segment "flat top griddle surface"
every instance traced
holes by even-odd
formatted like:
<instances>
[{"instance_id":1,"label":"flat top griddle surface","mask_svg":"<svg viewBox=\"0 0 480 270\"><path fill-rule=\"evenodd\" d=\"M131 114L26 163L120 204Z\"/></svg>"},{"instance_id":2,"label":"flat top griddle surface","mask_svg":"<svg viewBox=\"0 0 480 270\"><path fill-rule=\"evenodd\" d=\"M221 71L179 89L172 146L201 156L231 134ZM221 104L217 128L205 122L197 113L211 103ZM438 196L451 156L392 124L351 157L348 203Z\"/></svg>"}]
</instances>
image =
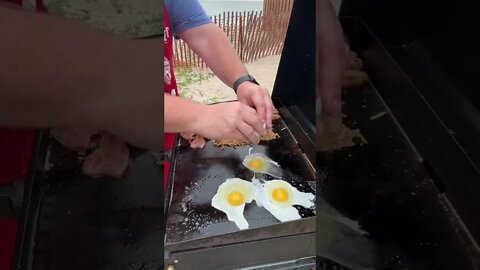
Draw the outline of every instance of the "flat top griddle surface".
<instances>
[{"instance_id":1,"label":"flat top griddle surface","mask_svg":"<svg viewBox=\"0 0 480 270\"><path fill-rule=\"evenodd\" d=\"M193 240L238 231L238 227L232 222L227 219L226 214L212 207L211 200L216 193L219 186L228 178L240 178L246 180L252 180L253 173L242 165L243 158L248 155L250 146L220 148L213 145L213 141L209 141L203 149L191 149L185 140L181 139L176 149L174 171L172 182L171 201L168 211L168 216L166 230L166 244ZM253 147L252 153L263 153L278 163L283 168L284 174L283 180L287 181L300 191L315 193L308 181L315 182L315 171L309 163L284 123L281 119L273 122L274 131L280 134L279 139L262 143ZM245 206L244 215L249 224L250 229L281 223L264 208L259 207L253 202ZM302 217L309 217L315 215L312 210L299 207ZM273 179L272 177L256 174L257 178Z\"/></svg>"},{"instance_id":2,"label":"flat top griddle surface","mask_svg":"<svg viewBox=\"0 0 480 270\"><path fill-rule=\"evenodd\" d=\"M321 152L317 154L317 171L319 175L318 194L325 197L329 204L345 216L358 222L367 235L352 234L337 227L325 232L325 226L317 228L317 232L322 230L324 234L317 234L317 245L321 263L326 258L350 267L344 269L363 269L368 266L377 269L479 269L480 258L466 235L455 213L449 210L448 201L436 186L429 172L428 164L423 163L402 133L372 85L368 85L362 89L348 90L344 92L344 112L348 116L344 121L350 128L360 128L369 143L363 146L357 145L329 153ZM342 236L336 241L332 242L330 238L325 236L337 235L339 231ZM369 119L381 112L388 113L376 119ZM357 251L349 254L349 247L355 247ZM317 209L317 217L321 217L322 211ZM320 269L334 269L328 267Z\"/></svg>"},{"instance_id":3,"label":"flat top griddle surface","mask_svg":"<svg viewBox=\"0 0 480 270\"><path fill-rule=\"evenodd\" d=\"M47 269L51 270L80 269L160 269L163 264L163 239L164 231L162 215L163 211L163 189L162 185L163 167L157 165L149 152L136 153L132 158L129 170L123 179L91 178L82 173L81 165L75 153L60 145L45 132L40 140L41 149L37 156L39 167L33 179L33 195L29 204L27 223L26 241L19 259L20 269Z\"/></svg>"},{"instance_id":4,"label":"flat top griddle surface","mask_svg":"<svg viewBox=\"0 0 480 270\"><path fill-rule=\"evenodd\" d=\"M317 233L317 247L325 247L318 252L321 258L325 253L329 255L328 259L347 262L358 267L374 267L380 269L480 269L480 260L478 251L466 233L459 218L451 209L443 187L437 180L429 163L419 156L412 144L394 117L381 96L389 91L399 91L388 85L397 85L401 82L391 80L381 88L373 81L378 90L371 83L362 88L344 91L344 101L343 112L348 116L343 122L351 128L359 128L368 141L368 145L349 147L330 153L323 152L317 154L317 170L320 180L318 194L322 194L330 205L347 217L357 221L368 235L359 239L347 235L334 243L329 243ZM366 42L371 38L361 24L347 21L344 25L344 30L349 38L351 47L364 59L367 74L373 65L384 69L391 68L391 63L378 56L382 55L381 48L375 42ZM409 103L412 99L398 100L403 103L405 111L411 110ZM354 247L356 252L348 253L348 247ZM383 112L387 114L377 118L371 118ZM373 78L377 75L371 71L370 77Z\"/></svg>"}]
</instances>

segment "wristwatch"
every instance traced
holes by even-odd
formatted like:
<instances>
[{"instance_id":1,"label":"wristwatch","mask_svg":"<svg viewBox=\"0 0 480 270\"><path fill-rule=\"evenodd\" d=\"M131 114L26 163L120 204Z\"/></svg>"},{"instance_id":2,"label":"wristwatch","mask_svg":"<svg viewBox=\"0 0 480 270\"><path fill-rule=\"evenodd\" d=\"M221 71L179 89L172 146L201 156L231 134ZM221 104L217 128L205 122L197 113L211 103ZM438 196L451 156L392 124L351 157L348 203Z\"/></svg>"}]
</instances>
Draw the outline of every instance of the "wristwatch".
<instances>
[{"instance_id":1,"label":"wristwatch","mask_svg":"<svg viewBox=\"0 0 480 270\"><path fill-rule=\"evenodd\" d=\"M245 76L243 76L236 80L233 85L233 89L237 94L237 90L240 84L242 84L244 82L249 81L258 85L260 84L255 80L255 78L253 76L249 75Z\"/></svg>"}]
</instances>

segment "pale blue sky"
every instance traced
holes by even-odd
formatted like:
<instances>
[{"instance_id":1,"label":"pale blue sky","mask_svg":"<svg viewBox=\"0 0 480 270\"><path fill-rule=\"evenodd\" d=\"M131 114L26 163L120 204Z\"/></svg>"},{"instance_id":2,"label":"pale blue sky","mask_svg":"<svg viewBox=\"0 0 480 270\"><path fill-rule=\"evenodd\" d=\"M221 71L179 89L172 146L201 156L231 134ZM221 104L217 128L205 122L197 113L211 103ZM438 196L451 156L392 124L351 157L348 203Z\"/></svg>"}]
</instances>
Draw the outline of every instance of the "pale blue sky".
<instances>
[{"instance_id":1,"label":"pale blue sky","mask_svg":"<svg viewBox=\"0 0 480 270\"><path fill-rule=\"evenodd\" d=\"M225 2L233 1L236 2L240 1L253 2L263 2L263 0L198 0L201 2L212 2L216 1Z\"/></svg>"},{"instance_id":2,"label":"pale blue sky","mask_svg":"<svg viewBox=\"0 0 480 270\"><path fill-rule=\"evenodd\" d=\"M221 13L226 12L232 12L255 11L259 11L263 10L263 0L199 0L206 12L210 16L215 16Z\"/></svg>"}]
</instances>

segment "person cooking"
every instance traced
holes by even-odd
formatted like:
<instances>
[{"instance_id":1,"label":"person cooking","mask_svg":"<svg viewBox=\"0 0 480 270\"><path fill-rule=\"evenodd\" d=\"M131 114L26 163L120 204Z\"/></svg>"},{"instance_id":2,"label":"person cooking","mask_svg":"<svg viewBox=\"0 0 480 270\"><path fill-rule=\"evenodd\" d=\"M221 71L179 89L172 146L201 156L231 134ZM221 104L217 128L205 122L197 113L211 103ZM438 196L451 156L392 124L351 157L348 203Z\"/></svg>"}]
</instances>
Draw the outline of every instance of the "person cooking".
<instances>
[{"instance_id":1,"label":"person cooking","mask_svg":"<svg viewBox=\"0 0 480 270\"><path fill-rule=\"evenodd\" d=\"M164 150L161 138L163 132L162 121L167 132L190 131L210 139L245 139L258 144L259 137L265 134L265 128L270 128L273 108L268 91L255 84L248 74L225 35L213 23L206 24L208 18L200 7L197 1L172 1L174 5L174 29L201 56L222 80L231 85L235 83L240 102L210 106L203 105L179 98L172 68L170 85L165 81L166 92L174 94L162 97L160 90L161 64L167 66L172 57L165 57L163 62L160 56L161 40L132 40L110 35L92 28L81 22L21 10L19 3L0 2L0 33L2 37L0 44L0 125L0 142L9 147L2 147L0 155L13 164L21 164L8 178L18 178L25 177L30 164L35 138L35 131L24 129L73 127L77 130L101 130L112 134L134 145L154 150ZM206 25L186 23L190 19L177 12L189 7L198 13L190 13ZM36 1L39 12L48 13L41 1ZM172 37L172 31L166 28L165 41ZM166 135L167 148L171 146L172 135ZM162 120L162 106L165 106L165 116Z\"/></svg>"},{"instance_id":2,"label":"person cooking","mask_svg":"<svg viewBox=\"0 0 480 270\"><path fill-rule=\"evenodd\" d=\"M198 134L209 139L235 139L246 140L256 144L260 141L260 137L266 134L266 130L272 128L273 104L268 90L259 86L253 76L249 74L237 53L225 34L206 14L198 0L165 0L164 5L164 45L165 57L164 62L165 72L164 76L165 100L165 149L169 151L173 146L175 133L186 132ZM175 80L173 62L173 36L179 36L209 67L222 81L236 92L239 101L213 105L204 105L177 96L178 90ZM170 163L166 161L164 170L165 188L169 171Z\"/></svg>"},{"instance_id":3,"label":"person cooking","mask_svg":"<svg viewBox=\"0 0 480 270\"><path fill-rule=\"evenodd\" d=\"M248 104L255 104L261 114L258 118L255 111L247 106L236 103L208 107L171 96L165 97L165 104L175 108L165 108L166 116L163 120L160 113L164 104L159 88L161 64L165 64L160 57L161 40L131 40L109 35L89 27L85 24L12 8L19 5L7 3L9 8L0 7L0 32L2 36L0 74L0 126L6 128L47 128L68 126L94 130L105 130L135 145L148 149L161 150L162 121L167 131L191 130L208 138L247 138L255 142L265 132L260 117L267 126L271 126L271 102L267 90L244 81L239 87L239 99ZM212 68L222 78L233 82L232 76L243 75L245 70L227 39L218 31L211 35L210 26L200 27L194 31L186 31L185 36L202 54ZM221 41L231 46L223 49L224 44L214 45L208 53L201 43L212 38L216 39L211 44ZM193 123L184 124L199 113L204 117ZM40 11L47 11L42 5L38 5ZM178 6L189 1L176 1ZM226 56L225 62L217 61ZM217 48L221 48L215 53L210 53ZM190 107L185 111L185 104Z\"/></svg>"},{"instance_id":4,"label":"person cooking","mask_svg":"<svg viewBox=\"0 0 480 270\"><path fill-rule=\"evenodd\" d=\"M265 135L265 128L272 128L273 105L268 91L260 86L248 72L227 37L217 25L213 24L197 0L180 0L176 1L166 0L164 17L165 31L165 91L172 95L165 95L165 132L190 132L197 133L210 139L230 138L235 139L245 139L258 144L261 135ZM239 102L233 102L211 106L203 105L178 97L172 63L173 52L172 48L173 36L177 36L184 40L194 52L202 58L213 72L226 84L234 89L237 94ZM189 113L183 113L187 109Z\"/></svg>"},{"instance_id":5,"label":"person cooking","mask_svg":"<svg viewBox=\"0 0 480 270\"><path fill-rule=\"evenodd\" d=\"M258 85L254 78L247 71L229 40L219 27L214 24L206 14L198 0L165 0L164 7L165 76L164 85L166 93L165 98L165 132L185 132L196 133L210 139L230 138L248 140L254 143L259 143L259 137L265 134L264 123L268 129L272 127L273 104L268 91ZM325 108L319 111L317 124L322 132L323 124L322 118L341 113L341 84L345 67L348 49L344 41L340 24L335 15L335 11L330 0L322 0L317 2L316 10L320 24L317 39L317 70L317 106ZM237 94L238 102L228 103L206 106L178 97L178 91L175 81L174 71L172 63L173 53L172 45L174 36L180 37L196 53L225 84L233 88ZM171 149L174 141L174 134L165 134L165 150ZM165 162L165 179L168 179L169 163Z\"/></svg>"},{"instance_id":6,"label":"person cooking","mask_svg":"<svg viewBox=\"0 0 480 270\"><path fill-rule=\"evenodd\" d=\"M158 52L161 40L132 40L113 36L94 29L83 23L10 8L0 7L0 32L2 39L0 46L0 126L6 128L46 128L70 126L94 130L105 130L136 146L156 150L162 150L163 143L160 139L163 132L192 132L210 139L246 139L256 144L271 124L273 108L269 92L258 85L253 77L249 74L224 33L210 21L197 0L167 0L164 6L165 18L165 57L163 62ZM236 90L239 101L207 106L178 97L173 69L171 43L174 35L180 37L200 56L220 79ZM28 139L10 134L0 141L14 149L32 149L34 137L30 131L24 131ZM164 75L165 96L159 95L160 73L162 63L170 67ZM165 149L171 149L172 135L167 135ZM41 1L32 1L37 3L37 9L47 12ZM7 142L13 138L20 141L15 145ZM161 118L163 105L165 117Z\"/></svg>"}]
</instances>

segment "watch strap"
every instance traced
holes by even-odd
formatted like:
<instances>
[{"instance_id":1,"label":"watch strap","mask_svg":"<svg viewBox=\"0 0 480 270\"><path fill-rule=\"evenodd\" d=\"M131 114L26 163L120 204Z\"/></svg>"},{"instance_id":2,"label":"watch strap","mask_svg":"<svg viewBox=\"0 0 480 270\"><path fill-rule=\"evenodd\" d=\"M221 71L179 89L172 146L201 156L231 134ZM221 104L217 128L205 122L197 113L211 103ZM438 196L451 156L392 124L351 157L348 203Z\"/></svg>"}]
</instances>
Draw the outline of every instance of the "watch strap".
<instances>
[{"instance_id":1,"label":"watch strap","mask_svg":"<svg viewBox=\"0 0 480 270\"><path fill-rule=\"evenodd\" d=\"M233 85L233 89L237 94L238 87L244 82L249 81L258 85L260 84L255 80L255 78L253 76L249 75L245 76L243 76L236 80Z\"/></svg>"}]
</instances>

